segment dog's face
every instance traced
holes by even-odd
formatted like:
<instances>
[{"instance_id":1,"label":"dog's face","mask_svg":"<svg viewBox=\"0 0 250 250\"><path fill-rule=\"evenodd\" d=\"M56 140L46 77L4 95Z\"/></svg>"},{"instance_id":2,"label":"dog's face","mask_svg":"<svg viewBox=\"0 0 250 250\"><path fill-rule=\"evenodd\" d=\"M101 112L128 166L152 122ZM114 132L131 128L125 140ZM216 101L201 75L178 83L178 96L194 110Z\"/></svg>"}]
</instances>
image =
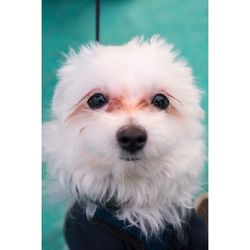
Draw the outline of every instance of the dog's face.
<instances>
[{"instance_id":1,"label":"dog's face","mask_svg":"<svg viewBox=\"0 0 250 250\"><path fill-rule=\"evenodd\" d=\"M177 60L175 54L171 50L171 46L161 39L153 38L148 43L135 39L123 46L108 46L94 45L90 47L83 47L77 55L73 51L69 56L66 63L59 71L59 83L56 89L53 104L55 119L50 125L50 131L45 139L45 147L56 172L61 174L63 179L77 187L78 192L95 200L110 197L114 198L121 203L129 203L144 207L147 202L153 202L160 199L167 201L161 194L160 189L166 188L165 193L169 192L167 200L171 200L171 196L177 195L177 191L186 180L192 176L196 177L203 160L203 142L202 135L203 131L201 123L203 113L200 107L200 94L194 84L191 70L183 60ZM174 182L180 182L184 182L178 185Z\"/></svg>"}]
</instances>

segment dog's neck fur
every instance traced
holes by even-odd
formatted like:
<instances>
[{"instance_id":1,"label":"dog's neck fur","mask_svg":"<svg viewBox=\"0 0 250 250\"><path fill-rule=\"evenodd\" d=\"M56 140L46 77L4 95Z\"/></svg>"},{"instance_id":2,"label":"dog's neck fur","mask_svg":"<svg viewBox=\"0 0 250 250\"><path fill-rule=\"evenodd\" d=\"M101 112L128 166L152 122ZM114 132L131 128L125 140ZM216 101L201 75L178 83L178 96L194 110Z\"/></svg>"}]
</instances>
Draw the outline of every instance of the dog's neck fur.
<instances>
[{"instance_id":1,"label":"dog's neck fur","mask_svg":"<svg viewBox=\"0 0 250 250\"><path fill-rule=\"evenodd\" d=\"M136 181L135 180L119 182L110 181L110 177L102 180L93 179L89 186L80 186L81 190L80 193L88 193L94 203L102 205L103 207L111 205L116 207L115 214L118 219L127 221L132 225L138 226L145 235L158 234L163 230L166 223L170 224L177 230L179 230L188 210L192 207L192 198L197 186L195 183L198 179L193 176L188 174L182 176L178 175L168 181L161 179L156 176L154 181L145 179ZM87 207L86 211L88 216L94 213L95 207L88 197L87 200ZM86 197L79 198L86 201ZM83 178L92 178L88 175ZM93 178L98 176L99 175L94 174ZM83 179L81 183L87 183ZM150 192L147 191L150 186Z\"/></svg>"},{"instance_id":2,"label":"dog's neck fur","mask_svg":"<svg viewBox=\"0 0 250 250\"><path fill-rule=\"evenodd\" d=\"M201 167L201 163L195 157L192 153L197 154L196 152L182 149L182 155L185 160L183 166L183 159L177 156L180 154L171 152L171 156L166 159L162 158L154 162L147 161L145 166L134 166L137 168L126 168L120 165L118 169L113 165L101 167L100 162L95 166L90 166L84 157L84 162L64 162L60 160L61 155L50 157L48 159L48 166L54 166L49 170L52 170L51 174L63 182L66 188L70 190L75 199L85 200L86 196L95 203L104 204L111 200L115 202L120 209L117 210L116 216L122 220L126 220L131 224L140 227L142 232L146 235L151 234L159 234L167 222L176 229L180 229L183 221L188 210L192 208L192 200L200 185L198 181Z\"/></svg>"}]
</instances>

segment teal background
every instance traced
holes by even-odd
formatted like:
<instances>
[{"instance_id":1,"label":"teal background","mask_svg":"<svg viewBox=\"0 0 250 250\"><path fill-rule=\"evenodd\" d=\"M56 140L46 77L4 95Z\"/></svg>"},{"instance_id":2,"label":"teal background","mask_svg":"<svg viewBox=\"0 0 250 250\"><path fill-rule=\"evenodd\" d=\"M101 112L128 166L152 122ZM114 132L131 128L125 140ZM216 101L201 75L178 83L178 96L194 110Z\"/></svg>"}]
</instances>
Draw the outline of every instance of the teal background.
<instances>
[{"instance_id":1,"label":"teal background","mask_svg":"<svg viewBox=\"0 0 250 250\"><path fill-rule=\"evenodd\" d=\"M205 125L207 125L207 114L208 108L207 103L208 73L208 46L207 42L208 38L207 0L102 0L101 11L101 31L100 35L101 43L106 44L119 44L124 43L133 37L142 34L147 38L151 37L156 32L173 44L189 62L193 69L198 84L204 93L202 105L206 112ZM53 92L56 82L56 72L63 60L62 52L67 53L70 46L77 50L81 44L86 43L95 39L94 8L94 0L42 0L42 103L43 113L42 117L43 121L50 119L50 108ZM62 230L63 224L63 220L66 208L61 205L51 205L45 195L43 196L42 228L43 250L63 250L64 244ZM204 190L207 190L207 163L204 173ZM46 175L46 166L43 164L43 180Z\"/></svg>"}]
</instances>

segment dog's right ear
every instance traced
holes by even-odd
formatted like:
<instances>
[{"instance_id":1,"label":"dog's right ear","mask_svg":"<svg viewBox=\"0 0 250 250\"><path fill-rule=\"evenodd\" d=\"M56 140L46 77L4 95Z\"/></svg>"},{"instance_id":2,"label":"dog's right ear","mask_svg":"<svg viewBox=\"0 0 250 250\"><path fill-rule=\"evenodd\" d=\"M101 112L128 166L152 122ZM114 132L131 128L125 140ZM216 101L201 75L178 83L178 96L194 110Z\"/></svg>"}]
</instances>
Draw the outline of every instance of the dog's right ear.
<instances>
[{"instance_id":1,"label":"dog's right ear","mask_svg":"<svg viewBox=\"0 0 250 250\"><path fill-rule=\"evenodd\" d=\"M48 162L53 154L56 153L57 149L57 145L58 143L56 139L58 131L58 126L56 122L52 121L48 122L45 122L42 127L42 139L43 161Z\"/></svg>"},{"instance_id":2,"label":"dog's right ear","mask_svg":"<svg viewBox=\"0 0 250 250\"><path fill-rule=\"evenodd\" d=\"M51 207L51 209L55 209L60 202L65 208L70 207L74 200L74 198L68 189L64 184L63 179L64 175L63 174L63 162L61 156L63 151L59 151L64 148L62 147L63 143L60 140L61 136L60 135L59 127L56 121L52 121L48 122L45 122L42 127L42 156L44 164L43 167L44 172L43 177L43 199L46 199L46 205Z\"/></svg>"}]
</instances>

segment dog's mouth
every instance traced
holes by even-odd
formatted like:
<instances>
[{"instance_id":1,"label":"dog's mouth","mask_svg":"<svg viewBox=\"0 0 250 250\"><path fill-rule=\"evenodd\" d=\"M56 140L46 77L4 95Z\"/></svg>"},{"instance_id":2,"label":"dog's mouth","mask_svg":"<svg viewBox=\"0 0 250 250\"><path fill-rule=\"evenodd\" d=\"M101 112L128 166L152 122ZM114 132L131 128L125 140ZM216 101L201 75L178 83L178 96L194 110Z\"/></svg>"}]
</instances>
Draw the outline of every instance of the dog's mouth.
<instances>
[{"instance_id":1,"label":"dog's mouth","mask_svg":"<svg viewBox=\"0 0 250 250\"><path fill-rule=\"evenodd\" d=\"M126 161L137 161L141 159L137 156L135 155L127 155L125 156L120 156L120 159Z\"/></svg>"}]
</instances>

